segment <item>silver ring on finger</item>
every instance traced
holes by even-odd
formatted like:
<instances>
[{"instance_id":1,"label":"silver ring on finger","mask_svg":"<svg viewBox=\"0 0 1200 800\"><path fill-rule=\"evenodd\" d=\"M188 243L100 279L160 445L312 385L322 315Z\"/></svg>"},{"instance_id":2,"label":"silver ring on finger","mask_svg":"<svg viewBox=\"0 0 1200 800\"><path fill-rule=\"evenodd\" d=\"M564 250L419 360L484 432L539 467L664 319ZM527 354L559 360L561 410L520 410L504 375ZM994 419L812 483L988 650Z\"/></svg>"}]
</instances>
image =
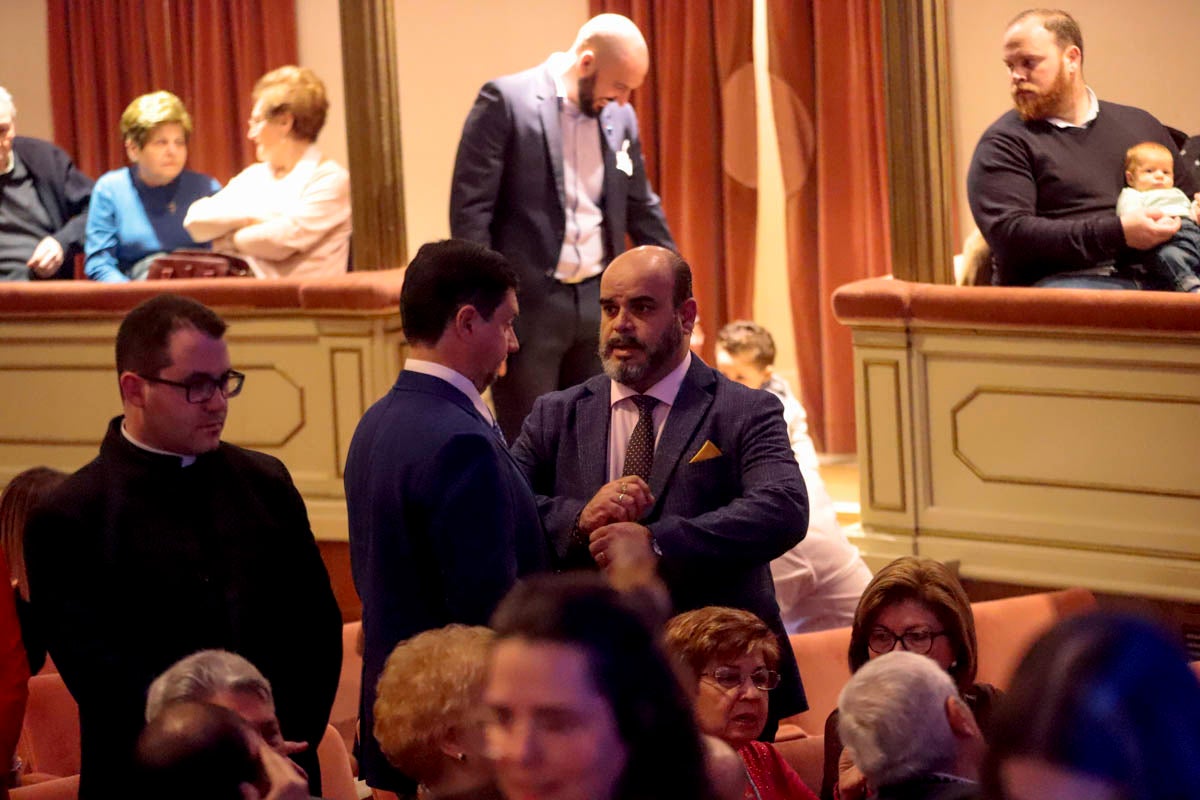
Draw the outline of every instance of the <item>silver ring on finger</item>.
<instances>
[{"instance_id":1,"label":"silver ring on finger","mask_svg":"<svg viewBox=\"0 0 1200 800\"><path fill-rule=\"evenodd\" d=\"M624 492L622 492L618 495L617 500L618 504L624 505L624 500L626 496Z\"/></svg>"}]
</instances>

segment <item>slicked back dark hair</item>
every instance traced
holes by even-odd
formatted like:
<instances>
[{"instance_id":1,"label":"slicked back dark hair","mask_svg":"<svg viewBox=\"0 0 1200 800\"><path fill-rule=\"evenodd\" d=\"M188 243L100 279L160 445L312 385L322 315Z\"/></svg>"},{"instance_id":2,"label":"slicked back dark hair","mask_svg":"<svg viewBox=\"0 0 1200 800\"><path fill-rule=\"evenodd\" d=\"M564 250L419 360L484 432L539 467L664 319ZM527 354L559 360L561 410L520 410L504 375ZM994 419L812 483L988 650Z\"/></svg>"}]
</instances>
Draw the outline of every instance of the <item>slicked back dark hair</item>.
<instances>
[{"instance_id":1,"label":"slicked back dark hair","mask_svg":"<svg viewBox=\"0 0 1200 800\"><path fill-rule=\"evenodd\" d=\"M503 301L508 290L518 290L518 279L507 259L501 254L474 242L458 239L448 239L422 245L406 270L400 300L400 309L404 334L408 341L428 345L436 344L461 307L471 305L488 321Z\"/></svg>"},{"instance_id":2,"label":"slicked back dark hair","mask_svg":"<svg viewBox=\"0 0 1200 800\"><path fill-rule=\"evenodd\" d=\"M1079 24L1068 12L1058 9L1037 8L1024 11L1017 15L1009 24L1009 28L1031 17L1038 17L1043 27L1055 35L1056 44L1060 50L1064 50L1073 45L1079 48L1080 54L1080 64L1083 64L1083 42L1081 30Z\"/></svg>"},{"instance_id":3,"label":"slicked back dark hair","mask_svg":"<svg viewBox=\"0 0 1200 800\"><path fill-rule=\"evenodd\" d=\"M223 319L210 309L197 301L173 294L161 294L143 302L129 312L120 325L116 340L116 363L118 374L128 371L153 377L170 364L168 349L171 334L178 329L191 327L215 339L221 338L228 327Z\"/></svg>"},{"instance_id":4,"label":"slicked back dark hair","mask_svg":"<svg viewBox=\"0 0 1200 800\"><path fill-rule=\"evenodd\" d=\"M646 610L641 609L608 585L598 574L576 573L535 575L518 584L501 603L491 621L499 643L512 639L577 647L586 655L592 684L611 708L628 757L612 800L709 800L715 796L708 785L702 746L689 700L654 630Z\"/></svg>"}]
</instances>

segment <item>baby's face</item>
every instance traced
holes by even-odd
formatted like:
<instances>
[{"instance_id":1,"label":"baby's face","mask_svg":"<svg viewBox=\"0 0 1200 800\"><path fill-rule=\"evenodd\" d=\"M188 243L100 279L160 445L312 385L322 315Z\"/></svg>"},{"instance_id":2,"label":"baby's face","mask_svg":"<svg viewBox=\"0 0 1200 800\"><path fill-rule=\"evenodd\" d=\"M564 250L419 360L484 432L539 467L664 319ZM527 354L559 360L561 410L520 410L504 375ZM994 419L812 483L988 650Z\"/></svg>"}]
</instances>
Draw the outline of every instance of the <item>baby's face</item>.
<instances>
[{"instance_id":1,"label":"baby's face","mask_svg":"<svg viewBox=\"0 0 1200 800\"><path fill-rule=\"evenodd\" d=\"M1169 188L1173 188L1173 159L1169 154L1151 153L1142 156L1126 174L1127 185L1139 191Z\"/></svg>"}]
</instances>

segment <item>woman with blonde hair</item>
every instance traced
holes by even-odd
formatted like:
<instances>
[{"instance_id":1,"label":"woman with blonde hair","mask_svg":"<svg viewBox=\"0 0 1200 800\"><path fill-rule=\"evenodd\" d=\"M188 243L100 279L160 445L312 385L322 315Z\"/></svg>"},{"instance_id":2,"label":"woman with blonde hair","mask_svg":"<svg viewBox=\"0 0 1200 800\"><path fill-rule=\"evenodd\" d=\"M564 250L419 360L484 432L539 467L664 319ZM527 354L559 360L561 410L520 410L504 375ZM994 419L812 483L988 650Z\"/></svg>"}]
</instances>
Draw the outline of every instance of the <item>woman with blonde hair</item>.
<instances>
[{"instance_id":1,"label":"woman with blonde hair","mask_svg":"<svg viewBox=\"0 0 1200 800\"><path fill-rule=\"evenodd\" d=\"M89 278L105 282L123 282L145 278L153 258L166 251L199 246L183 227L184 217L192 203L219 190L221 185L212 177L185 169L193 121L179 98L168 91L157 91L134 98L121 116L120 127L130 165L101 175L93 190L86 226L85 271Z\"/></svg>"},{"instance_id":2,"label":"woman with blonde hair","mask_svg":"<svg viewBox=\"0 0 1200 800\"><path fill-rule=\"evenodd\" d=\"M391 654L380 677L374 709L374 735L391 765L420 782L418 797L422 800L499 800L484 753L484 714L480 703L493 633L486 627L455 624L424 632L399 644Z\"/></svg>"},{"instance_id":3,"label":"woman with blonde hair","mask_svg":"<svg viewBox=\"0 0 1200 800\"><path fill-rule=\"evenodd\" d=\"M251 94L254 102L249 121L248 137L255 143L258 162L235 176L224 190L191 206L184 224L190 234L199 241L212 241L215 249L245 257L259 278L339 274L347 271L351 230L349 176L343 167L324 157L315 142L325 123L328 107L325 86L311 69L285 65L260 77Z\"/></svg>"}]
</instances>

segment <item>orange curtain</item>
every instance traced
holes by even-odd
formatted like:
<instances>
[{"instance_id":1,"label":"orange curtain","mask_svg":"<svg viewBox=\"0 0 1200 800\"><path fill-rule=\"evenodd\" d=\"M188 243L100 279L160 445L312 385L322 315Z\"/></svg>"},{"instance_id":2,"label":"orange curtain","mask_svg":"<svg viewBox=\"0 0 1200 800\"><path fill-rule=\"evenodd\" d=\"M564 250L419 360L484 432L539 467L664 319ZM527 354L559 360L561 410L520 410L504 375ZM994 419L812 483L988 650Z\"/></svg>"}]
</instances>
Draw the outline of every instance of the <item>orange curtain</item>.
<instances>
[{"instance_id":1,"label":"orange curtain","mask_svg":"<svg viewBox=\"0 0 1200 800\"><path fill-rule=\"evenodd\" d=\"M882 59L882 24L880 4L874 0L768 0L769 51L774 105L787 198L788 273L803 400L814 440L823 452L846 453L855 451L853 356L849 331L834 320L830 298L836 287L861 278L883 275L891 271Z\"/></svg>"},{"instance_id":2,"label":"orange curtain","mask_svg":"<svg viewBox=\"0 0 1200 800\"><path fill-rule=\"evenodd\" d=\"M757 204L756 189L756 136L752 55L752 0L724 0L710 3L672 0L591 0L591 13L616 12L633 19L647 39L651 56L650 74L634 96L649 178L660 197L674 238L693 269L702 326L707 333L704 354L711 362L715 330L730 319L751 316Z\"/></svg>"},{"instance_id":3,"label":"orange curtain","mask_svg":"<svg viewBox=\"0 0 1200 800\"><path fill-rule=\"evenodd\" d=\"M258 77L271 69L297 61L296 0L47 0L49 41L63 43L49 54L55 141L74 157L81 170L94 177L127 163L119 130L119 118L126 105L138 95L162 88L180 96L193 118L194 128L190 143L189 167L224 182L254 160L253 148L245 138L245 121L250 114L250 91Z\"/></svg>"}]
</instances>

